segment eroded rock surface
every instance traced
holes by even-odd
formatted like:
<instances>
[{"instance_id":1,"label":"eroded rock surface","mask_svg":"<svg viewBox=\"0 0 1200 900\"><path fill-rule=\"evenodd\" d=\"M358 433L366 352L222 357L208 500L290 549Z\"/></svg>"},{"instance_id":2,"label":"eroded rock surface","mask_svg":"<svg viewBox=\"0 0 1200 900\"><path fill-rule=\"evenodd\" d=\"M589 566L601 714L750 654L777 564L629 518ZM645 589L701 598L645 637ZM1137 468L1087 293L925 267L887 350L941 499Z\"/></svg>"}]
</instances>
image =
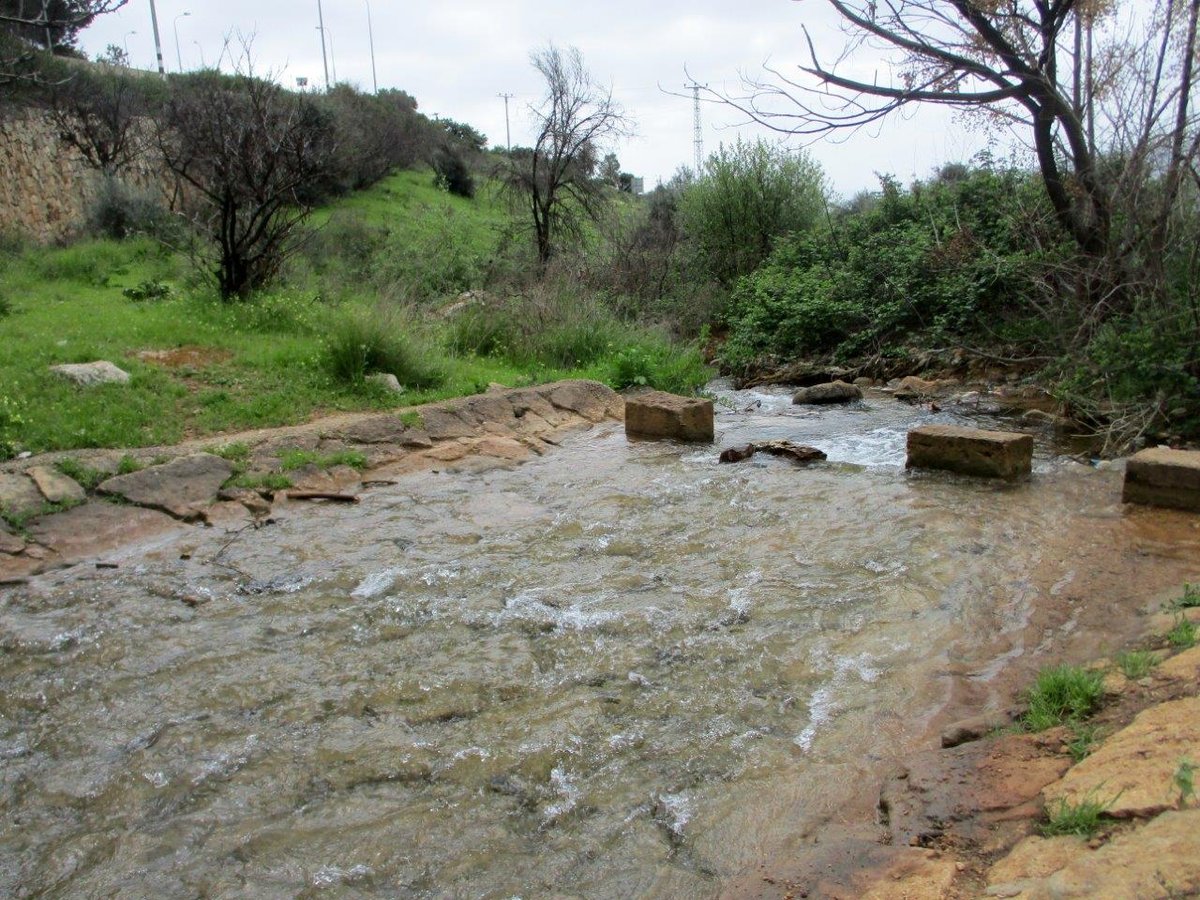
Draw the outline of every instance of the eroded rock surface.
<instances>
[{"instance_id":1,"label":"eroded rock surface","mask_svg":"<svg viewBox=\"0 0 1200 900\"><path fill-rule=\"evenodd\" d=\"M1140 713L1132 723L1105 741L1101 747L1074 767L1059 781L1046 787L1043 792L1048 807L1063 802L1074 805L1089 799L1106 805L1105 814L1117 818L1144 817L1176 807L1180 800L1180 792L1174 780L1182 760L1200 761L1200 698L1193 697L1156 705Z\"/></svg>"},{"instance_id":2,"label":"eroded rock surface","mask_svg":"<svg viewBox=\"0 0 1200 900\"><path fill-rule=\"evenodd\" d=\"M113 551L125 545L147 541L176 531L181 527L179 523L162 513L153 510L96 501L42 518L30 526L31 535L41 545L55 551L59 564L67 564Z\"/></svg>"},{"instance_id":3,"label":"eroded rock surface","mask_svg":"<svg viewBox=\"0 0 1200 900\"><path fill-rule=\"evenodd\" d=\"M184 520L197 518L202 507L215 501L223 484L233 473L233 465L228 461L207 452L184 457L133 473L114 477L103 482L98 486L99 493L119 497L133 504L163 511Z\"/></svg>"}]
</instances>

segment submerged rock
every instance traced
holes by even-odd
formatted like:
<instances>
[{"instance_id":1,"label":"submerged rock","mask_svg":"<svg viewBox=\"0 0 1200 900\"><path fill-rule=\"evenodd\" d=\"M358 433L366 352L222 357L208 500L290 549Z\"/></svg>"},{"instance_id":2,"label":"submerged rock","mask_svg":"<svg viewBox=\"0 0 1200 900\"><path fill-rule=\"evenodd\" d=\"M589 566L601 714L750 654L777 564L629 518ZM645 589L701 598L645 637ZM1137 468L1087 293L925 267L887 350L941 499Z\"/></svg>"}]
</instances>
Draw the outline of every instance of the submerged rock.
<instances>
[{"instance_id":1,"label":"submerged rock","mask_svg":"<svg viewBox=\"0 0 1200 900\"><path fill-rule=\"evenodd\" d=\"M862 399L863 395L862 389L856 385L837 380L830 382L801 388L793 395L793 404L821 404L844 403Z\"/></svg>"},{"instance_id":2,"label":"submerged rock","mask_svg":"<svg viewBox=\"0 0 1200 900\"><path fill-rule=\"evenodd\" d=\"M740 462L750 458L760 451L776 456L782 456L799 463L825 460L828 456L822 451L813 447L795 444L785 440L774 440L759 444L748 444L743 447L728 448L719 455L719 463L729 463Z\"/></svg>"},{"instance_id":3,"label":"submerged rock","mask_svg":"<svg viewBox=\"0 0 1200 900\"><path fill-rule=\"evenodd\" d=\"M711 400L700 398L690 398L659 391L648 391L625 399L626 433L631 436L650 438L664 438L696 442L710 442L714 440L714 408Z\"/></svg>"}]
</instances>

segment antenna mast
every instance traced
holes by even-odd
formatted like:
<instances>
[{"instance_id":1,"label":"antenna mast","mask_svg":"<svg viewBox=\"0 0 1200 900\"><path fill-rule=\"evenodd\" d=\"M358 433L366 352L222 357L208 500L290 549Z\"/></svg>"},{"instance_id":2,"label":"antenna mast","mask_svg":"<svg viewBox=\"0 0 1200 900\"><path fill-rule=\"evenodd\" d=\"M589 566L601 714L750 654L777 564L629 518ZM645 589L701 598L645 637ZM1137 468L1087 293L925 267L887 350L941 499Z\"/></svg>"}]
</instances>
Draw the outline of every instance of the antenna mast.
<instances>
[{"instance_id":1,"label":"antenna mast","mask_svg":"<svg viewBox=\"0 0 1200 900\"><path fill-rule=\"evenodd\" d=\"M696 177L700 176L703 163L703 135L701 119L700 90L708 86L693 82L685 86L685 89L690 89L693 93L694 119L694 164Z\"/></svg>"}]
</instances>

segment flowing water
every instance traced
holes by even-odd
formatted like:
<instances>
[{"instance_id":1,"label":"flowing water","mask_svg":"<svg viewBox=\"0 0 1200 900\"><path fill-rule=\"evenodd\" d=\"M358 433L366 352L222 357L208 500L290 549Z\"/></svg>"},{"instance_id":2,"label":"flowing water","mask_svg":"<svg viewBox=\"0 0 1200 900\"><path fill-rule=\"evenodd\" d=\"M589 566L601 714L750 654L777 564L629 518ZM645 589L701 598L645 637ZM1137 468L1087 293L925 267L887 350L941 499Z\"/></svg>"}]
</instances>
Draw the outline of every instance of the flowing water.
<instances>
[{"instance_id":1,"label":"flowing water","mask_svg":"<svg viewBox=\"0 0 1200 900\"><path fill-rule=\"evenodd\" d=\"M722 392L719 446L778 437L820 446L831 461L804 469L774 457L718 466L714 448L629 441L609 422L520 467L479 473L421 473L368 493L356 508L311 506L271 527L235 536L199 531L130 557L114 572L81 567L0 592L0 894L98 896L716 896L732 875L857 816L881 773L921 741L960 683L973 683L978 700L1006 665L1050 649L1076 626L1074 613L1051 629L1034 628L1040 598L1065 590L1076 573L1061 536L1103 532L1131 540L1119 503L1119 476L1039 453L1034 479L1013 485L903 471L904 430L920 421L959 421L883 399L847 409L795 409L782 392Z\"/></svg>"}]
</instances>

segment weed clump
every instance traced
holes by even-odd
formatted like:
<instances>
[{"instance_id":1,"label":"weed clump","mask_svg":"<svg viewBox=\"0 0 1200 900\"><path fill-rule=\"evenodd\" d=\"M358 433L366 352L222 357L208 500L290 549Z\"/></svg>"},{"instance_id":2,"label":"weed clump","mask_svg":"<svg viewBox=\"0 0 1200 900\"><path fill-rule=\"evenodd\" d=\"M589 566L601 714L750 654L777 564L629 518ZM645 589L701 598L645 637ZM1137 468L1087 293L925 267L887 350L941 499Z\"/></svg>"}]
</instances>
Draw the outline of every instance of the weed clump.
<instances>
[{"instance_id":1,"label":"weed clump","mask_svg":"<svg viewBox=\"0 0 1200 900\"><path fill-rule=\"evenodd\" d=\"M1115 660L1119 669L1125 677L1134 680L1144 677L1159 663L1159 659L1153 652L1146 650L1134 650L1119 654Z\"/></svg>"},{"instance_id":2,"label":"weed clump","mask_svg":"<svg viewBox=\"0 0 1200 900\"><path fill-rule=\"evenodd\" d=\"M1189 648L1195 645L1197 638L1197 626L1182 614L1177 614L1173 627L1167 634L1167 641L1173 647L1181 649Z\"/></svg>"},{"instance_id":3,"label":"weed clump","mask_svg":"<svg viewBox=\"0 0 1200 900\"><path fill-rule=\"evenodd\" d=\"M1061 665L1041 671L1027 698L1029 707L1023 719L1023 723L1028 731L1041 731L1064 723L1084 719L1099 706L1103 693L1103 676L1101 672L1070 665Z\"/></svg>"},{"instance_id":4,"label":"weed clump","mask_svg":"<svg viewBox=\"0 0 1200 900\"><path fill-rule=\"evenodd\" d=\"M325 349L327 366L331 374L342 383L358 385L371 373L389 373L394 375L402 385L417 389L435 386L444 380L444 373L432 363L427 352L410 337L398 316L383 311L375 314L353 313L342 316L332 325Z\"/></svg>"},{"instance_id":5,"label":"weed clump","mask_svg":"<svg viewBox=\"0 0 1200 900\"><path fill-rule=\"evenodd\" d=\"M1042 826L1041 831L1044 836L1076 835L1089 838L1100 829L1102 815L1110 804L1106 802L1102 802L1089 795L1076 803L1070 803L1062 798L1048 812L1048 821Z\"/></svg>"}]
</instances>

